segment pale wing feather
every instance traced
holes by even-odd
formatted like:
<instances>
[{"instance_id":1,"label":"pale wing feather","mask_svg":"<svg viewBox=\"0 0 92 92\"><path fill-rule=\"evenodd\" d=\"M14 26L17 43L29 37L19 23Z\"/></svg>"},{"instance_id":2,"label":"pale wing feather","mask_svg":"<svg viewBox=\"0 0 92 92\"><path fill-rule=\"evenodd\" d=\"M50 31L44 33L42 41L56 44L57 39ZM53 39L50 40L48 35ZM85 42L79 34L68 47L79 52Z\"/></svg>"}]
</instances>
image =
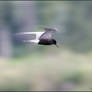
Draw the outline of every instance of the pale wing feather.
<instances>
[{"instance_id":1,"label":"pale wing feather","mask_svg":"<svg viewBox=\"0 0 92 92\"><path fill-rule=\"evenodd\" d=\"M23 35L32 34L36 35L36 40L40 38L40 36L45 32L19 32L21 33L17 33L17 35Z\"/></svg>"},{"instance_id":2,"label":"pale wing feather","mask_svg":"<svg viewBox=\"0 0 92 92\"><path fill-rule=\"evenodd\" d=\"M52 35L55 31L56 33L56 29L46 28L44 28L45 32L41 35L40 40L43 39L49 39L47 40L52 39Z\"/></svg>"},{"instance_id":3,"label":"pale wing feather","mask_svg":"<svg viewBox=\"0 0 92 92\"><path fill-rule=\"evenodd\" d=\"M36 39L37 41L44 32L37 32L36 35Z\"/></svg>"},{"instance_id":4,"label":"pale wing feather","mask_svg":"<svg viewBox=\"0 0 92 92\"><path fill-rule=\"evenodd\" d=\"M40 38L40 40L43 39L51 39L52 37L52 33L46 32L42 34Z\"/></svg>"},{"instance_id":5,"label":"pale wing feather","mask_svg":"<svg viewBox=\"0 0 92 92\"><path fill-rule=\"evenodd\" d=\"M38 43L40 41L38 40L24 40L24 42L26 42L30 43L30 42L34 43Z\"/></svg>"}]
</instances>

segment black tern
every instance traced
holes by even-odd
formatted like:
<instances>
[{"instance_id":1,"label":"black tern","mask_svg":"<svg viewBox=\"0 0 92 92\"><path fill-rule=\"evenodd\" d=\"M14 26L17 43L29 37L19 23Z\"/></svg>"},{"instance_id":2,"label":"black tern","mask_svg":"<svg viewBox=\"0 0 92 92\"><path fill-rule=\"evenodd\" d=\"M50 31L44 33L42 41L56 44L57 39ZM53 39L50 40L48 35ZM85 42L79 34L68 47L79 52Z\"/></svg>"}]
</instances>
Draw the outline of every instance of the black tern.
<instances>
[{"instance_id":1,"label":"black tern","mask_svg":"<svg viewBox=\"0 0 92 92\"><path fill-rule=\"evenodd\" d=\"M36 38L33 40L24 40L24 42L30 42L37 43L39 45L56 45L57 48L58 46L57 45L57 41L56 40L52 38L52 34L58 31L56 28L44 28L45 32L21 32L17 34L21 35L25 34L24 35L28 34L32 34L36 35Z\"/></svg>"}]
</instances>

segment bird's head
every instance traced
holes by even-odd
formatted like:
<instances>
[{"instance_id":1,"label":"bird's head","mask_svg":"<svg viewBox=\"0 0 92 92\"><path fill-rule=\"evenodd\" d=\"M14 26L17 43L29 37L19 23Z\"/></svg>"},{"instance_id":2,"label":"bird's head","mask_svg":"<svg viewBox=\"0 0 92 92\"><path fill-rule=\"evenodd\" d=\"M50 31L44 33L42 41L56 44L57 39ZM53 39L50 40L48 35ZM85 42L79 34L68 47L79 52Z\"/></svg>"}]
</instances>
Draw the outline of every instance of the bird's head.
<instances>
[{"instance_id":1,"label":"bird's head","mask_svg":"<svg viewBox=\"0 0 92 92\"><path fill-rule=\"evenodd\" d=\"M57 42L57 41L53 39L53 44L57 46L55 47L58 47Z\"/></svg>"}]
</instances>

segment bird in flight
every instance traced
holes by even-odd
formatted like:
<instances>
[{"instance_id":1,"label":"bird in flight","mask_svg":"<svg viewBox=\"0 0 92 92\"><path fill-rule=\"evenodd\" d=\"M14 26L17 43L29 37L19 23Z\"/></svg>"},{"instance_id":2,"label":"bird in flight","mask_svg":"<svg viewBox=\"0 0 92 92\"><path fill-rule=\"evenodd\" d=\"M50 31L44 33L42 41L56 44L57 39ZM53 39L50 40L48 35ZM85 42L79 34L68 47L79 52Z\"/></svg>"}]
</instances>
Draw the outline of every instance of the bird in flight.
<instances>
[{"instance_id":1,"label":"bird in flight","mask_svg":"<svg viewBox=\"0 0 92 92\"><path fill-rule=\"evenodd\" d=\"M36 35L36 38L33 40L24 40L24 42L30 42L37 43L39 45L56 45L57 48L58 46L57 45L57 41L56 40L52 38L52 34L58 31L56 28L44 28L45 32L21 32L17 34L20 35L28 35L26 34Z\"/></svg>"}]
</instances>

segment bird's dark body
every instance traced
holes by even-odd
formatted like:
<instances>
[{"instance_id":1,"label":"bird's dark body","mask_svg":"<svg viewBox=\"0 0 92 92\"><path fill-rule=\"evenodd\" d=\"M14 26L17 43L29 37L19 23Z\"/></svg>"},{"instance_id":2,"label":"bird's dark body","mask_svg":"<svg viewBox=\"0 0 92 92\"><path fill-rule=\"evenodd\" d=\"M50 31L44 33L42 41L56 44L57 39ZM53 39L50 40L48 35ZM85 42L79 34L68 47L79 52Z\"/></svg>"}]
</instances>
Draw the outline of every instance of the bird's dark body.
<instances>
[{"instance_id":1,"label":"bird's dark body","mask_svg":"<svg viewBox=\"0 0 92 92\"><path fill-rule=\"evenodd\" d=\"M53 39L47 39L49 40L45 39L41 39L38 44L41 45L52 45L56 44L56 41Z\"/></svg>"},{"instance_id":2,"label":"bird's dark body","mask_svg":"<svg viewBox=\"0 0 92 92\"><path fill-rule=\"evenodd\" d=\"M56 45L56 47L58 47L57 44L56 40L52 38L52 34L57 31L57 29L53 29L53 28L44 28L45 32L24 32L22 34L35 34L36 35L36 38L34 40L28 40L24 42L34 42L34 43L37 43L38 45ZM21 34L21 33L20 34Z\"/></svg>"}]
</instances>

